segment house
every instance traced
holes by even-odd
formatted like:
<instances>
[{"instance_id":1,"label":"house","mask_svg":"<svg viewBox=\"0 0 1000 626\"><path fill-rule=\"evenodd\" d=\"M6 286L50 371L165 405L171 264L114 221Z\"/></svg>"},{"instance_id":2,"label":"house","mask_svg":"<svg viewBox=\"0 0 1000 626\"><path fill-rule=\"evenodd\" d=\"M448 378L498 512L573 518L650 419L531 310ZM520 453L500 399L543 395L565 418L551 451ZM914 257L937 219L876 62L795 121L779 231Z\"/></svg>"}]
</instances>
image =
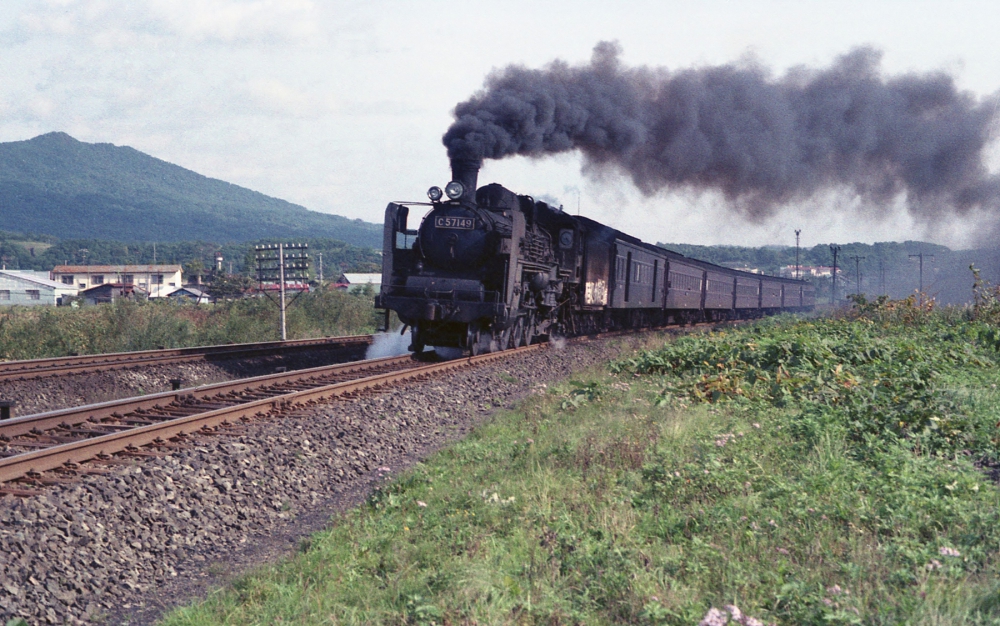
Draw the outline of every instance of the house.
<instances>
[{"instance_id":1,"label":"house","mask_svg":"<svg viewBox=\"0 0 1000 626\"><path fill-rule=\"evenodd\" d=\"M56 305L61 303L64 296L77 296L77 289L51 280L46 277L47 273L27 271L0 270L0 306L7 305Z\"/></svg>"},{"instance_id":2,"label":"house","mask_svg":"<svg viewBox=\"0 0 1000 626\"><path fill-rule=\"evenodd\" d=\"M70 286L74 286L79 290L87 290L93 287L109 283L128 285L134 285L151 298L162 297L182 286L182 267L178 265L87 265L81 266L61 265L55 267L51 273L52 280Z\"/></svg>"},{"instance_id":3,"label":"house","mask_svg":"<svg viewBox=\"0 0 1000 626\"><path fill-rule=\"evenodd\" d=\"M797 274L803 278L808 277L815 277L820 278L832 276L833 268L828 266L818 266L800 265L797 269L795 265L788 265L781 268L779 272L779 276L792 278L796 277ZM843 268L838 267L837 274L839 275L843 272Z\"/></svg>"},{"instance_id":4,"label":"house","mask_svg":"<svg viewBox=\"0 0 1000 626\"><path fill-rule=\"evenodd\" d=\"M725 262L720 264L730 269L756 274L764 274L763 270L759 268L750 266L744 263L734 262Z\"/></svg>"},{"instance_id":5,"label":"house","mask_svg":"<svg viewBox=\"0 0 1000 626\"><path fill-rule=\"evenodd\" d=\"M209 294L194 287L190 286L186 286L169 293L166 297L172 300L183 301L200 304L213 302L214 300Z\"/></svg>"},{"instance_id":6,"label":"house","mask_svg":"<svg viewBox=\"0 0 1000 626\"><path fill-rule=\"evenodd\" d=\"M378 293L380 289L382 277L382 273L345 273L340 275L335 286L350 291L356 291L363 288L366 285L371 285L374 293Z\"/></svg>"},{"instance_id":7,"label":"house","mask_svg":"<svg viewBox=\"0 0 1000 626\"><path fill-rule=\"evenodd\" d=\"M79 297L83 298L86 304L96 304L113 302L120 299L134 300L147 297L146 292L133 284L117 283L105 283L79 292Z\"/></svg>"}]
</instances>

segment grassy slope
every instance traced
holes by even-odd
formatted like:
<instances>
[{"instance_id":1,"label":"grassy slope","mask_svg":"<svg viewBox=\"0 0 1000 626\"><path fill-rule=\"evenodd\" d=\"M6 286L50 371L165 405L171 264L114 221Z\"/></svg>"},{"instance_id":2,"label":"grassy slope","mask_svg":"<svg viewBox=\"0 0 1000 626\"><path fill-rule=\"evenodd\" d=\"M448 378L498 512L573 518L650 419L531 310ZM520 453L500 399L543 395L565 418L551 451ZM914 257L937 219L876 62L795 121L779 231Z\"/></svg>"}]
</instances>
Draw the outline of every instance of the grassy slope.
<instances>
[{"instance_id":1,"label":"grassy slope","mask_svg":"<svg viewBox=\"0 0 1000 626\"><path fill-rule=\"evenodd\" d=\"M997 332L985 326L911 310L879 311L867 319L824 322L771 321L754 328L685 339L620 363L615 374L601 371L545 392L385 486L363 508L344 514L289 562L263 569L201 604L173 612L166 624L491 623L602 623L697 624L711 608L734 604L756 619L786 624L887 623L941 624L1000 623L995 557L1000 540L997 486L973 465L973 458L997 458Z\"/></svg>"}]
</instances>

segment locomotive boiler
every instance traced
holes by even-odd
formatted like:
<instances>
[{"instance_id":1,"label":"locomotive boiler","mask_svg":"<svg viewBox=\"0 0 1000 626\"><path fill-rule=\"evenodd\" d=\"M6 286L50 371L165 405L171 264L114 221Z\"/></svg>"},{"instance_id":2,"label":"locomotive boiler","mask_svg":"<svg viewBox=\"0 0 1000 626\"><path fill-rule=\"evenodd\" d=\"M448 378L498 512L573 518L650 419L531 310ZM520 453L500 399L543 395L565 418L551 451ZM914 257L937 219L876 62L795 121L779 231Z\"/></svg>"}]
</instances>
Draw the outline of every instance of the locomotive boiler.
<instances>
[{"instance_id":1,"label":"locomotive boiler","mask_svg":"<svg viewBox=\"0 0 1000 626\"><path fill-rule=\"evenodd\" d=\"M411 350L421 352L425 346L456 347L476 353L525 345L550 334L570 335L601 330L754 316L786 310L796 311L811 308L814 297L813 287L805 282L742 272L706 263L651 245L587 218L572 215L525 195L518 195L495 183L476 189L480 161L452 159L452 180L442 189L435 186L428 191L429 203L389 203L385 213L382 287L375 306L395 313L411 330ZM417 229L410 229L410 210L430 207Z\"/></svg>"}]
</instances>

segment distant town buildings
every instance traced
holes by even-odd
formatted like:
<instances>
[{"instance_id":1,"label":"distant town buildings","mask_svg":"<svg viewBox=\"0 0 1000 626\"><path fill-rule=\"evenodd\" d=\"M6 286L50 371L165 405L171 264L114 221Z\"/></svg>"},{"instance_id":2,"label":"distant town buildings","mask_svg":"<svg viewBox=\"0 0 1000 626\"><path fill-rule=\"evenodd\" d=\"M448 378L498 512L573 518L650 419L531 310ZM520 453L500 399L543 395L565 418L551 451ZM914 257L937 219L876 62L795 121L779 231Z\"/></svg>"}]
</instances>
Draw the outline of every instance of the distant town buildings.
<instances>
[{"instance_id":1,"label":"distant town buildings","mask_svg":"<svg viewBox=\"0 0 1000 626\"><path fill-rule=\"evenodd\" d=\"M364 288L365 285L371 285L374 293L378 293L380 289L382 277L382 273L343 273L338 279L335 287L352 291Z\"/></svg>"},{"instance_id":2,"label":"distant town buildings","mask_svg":"<svg viewBox=\"0 0 1000 626\"><path fill-rule=\"evenodd\" d=\"M740 271L757 274L764 274L763 270L755 267L750 267L748 264L727 262L725 263L721 263L722 266L730 269L734 269Z\"/></svg>"},{"instance_id":3,"label":"distant town buildings","mask_svg":"<svg viewBox=\"0 0 1000 626\"><path fill-rule=\"evenodd\" d=\"M118 284L135 286L151 298L162 297L182 287L182 265L164 265L58 265L51 271L51 279L66 286L75 288L81 291L106 284Z\"/></svg>"},{"instance_id":4,"label":"distant town buildings","mask_svg":"<svg viewBox=\"0 0 1000 626\"><path fill-rule=\"evenodd\" d=\"M819 266L799 265L798 271L802 278L809 277L823 278L824 277L828 278L832 276L833 268L829 266ZM798 277L795 265L786 265L779 270L779 276L789 278L794 278ZM839 276L843 271L843 267L838 267L837 272Z\"/></svg>"},{"instance_id":5,"label":"distant town buildings","mask_svg":"<svg viewBox=\"0 0 1000 626\"><path fill-rule=\"evenodd\" d=\"M79 292L78 296L83 299L84 303L92 305L104 303L109 303L123 299L132 301L147 297L146 292L132 284L116 283L104 283Z\"/></svg>"},{"instance_id":6,"label":"distant town buildings","mask_svg":"<svg viewBox=\"0 0 1000 626\"><path fill-rule=\"evenodd\" d=\"M193 286L182 287L168 294L167 297L172 300L200 304L209 303L214 302L214 298L207 293Z\"/></svg>"},{"instance_id":7,"label":"distant town buildings","mask_svg":"<svg viewBox=\"0 0 1000 626\"><path fill-rule=\"evenodd\" d=\"M77 289L49 279L48 272L4 270L0 270L0 306L13 305L55 305L60 303L63 297L77 295Z\"/></svg>"}]
</instances>

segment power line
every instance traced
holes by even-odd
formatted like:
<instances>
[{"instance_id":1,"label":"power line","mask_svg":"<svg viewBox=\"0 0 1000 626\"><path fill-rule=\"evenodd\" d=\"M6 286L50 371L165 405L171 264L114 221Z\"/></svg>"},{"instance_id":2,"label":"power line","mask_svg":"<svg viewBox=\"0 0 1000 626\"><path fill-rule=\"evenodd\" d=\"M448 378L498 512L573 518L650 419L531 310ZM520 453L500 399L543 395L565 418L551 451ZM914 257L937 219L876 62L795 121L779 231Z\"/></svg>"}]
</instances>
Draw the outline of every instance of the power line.
<instances>
[{"instance_id":1,"label":"power line","mask_svg":"<svg viewBox=\"0 0 1000 626\"><path fill-rule=\"evenodd\" d=\"M918 304L922 305L924 293L923 278L923 270L924 254L922 251L918 254L909 254L909 258L919 258L919 281ZM933 260L935 255L928 255Z\"/></svg>"},{"instance_id":2,"label":"power line","mask_svg":"<svg viewBox=\"0 0 1000 626\"><path fill-rule=\"evenodd\" d=\"M799 250L800 250L799 245L801 229L795 229L796 243L796 262L795 279L801 279L801 272Z\"/></svg>"},{"instance_id":3,"label":"power line","mask_svg":"<svg viewBox=\"0 0 1000 626\"><path fill-rule=\"evenodd\" d=\"M852 255L854 256L849 257L855 260L856 266L856 293L859 294L861 293L860 260L865 260L867 256Z\"/></svg>"},{"instance_id":4,"label":"power line","mask_svg":"<svg viewBox=\"0 0 1000 626\"><path fill-rule=\"evenodd\" d=\"M830 244L830 249L833 254L833 266L831 292L831 305L836 305L836 284L838 269L838 255L842 247Z\"/></svg>"}]
</instances>

